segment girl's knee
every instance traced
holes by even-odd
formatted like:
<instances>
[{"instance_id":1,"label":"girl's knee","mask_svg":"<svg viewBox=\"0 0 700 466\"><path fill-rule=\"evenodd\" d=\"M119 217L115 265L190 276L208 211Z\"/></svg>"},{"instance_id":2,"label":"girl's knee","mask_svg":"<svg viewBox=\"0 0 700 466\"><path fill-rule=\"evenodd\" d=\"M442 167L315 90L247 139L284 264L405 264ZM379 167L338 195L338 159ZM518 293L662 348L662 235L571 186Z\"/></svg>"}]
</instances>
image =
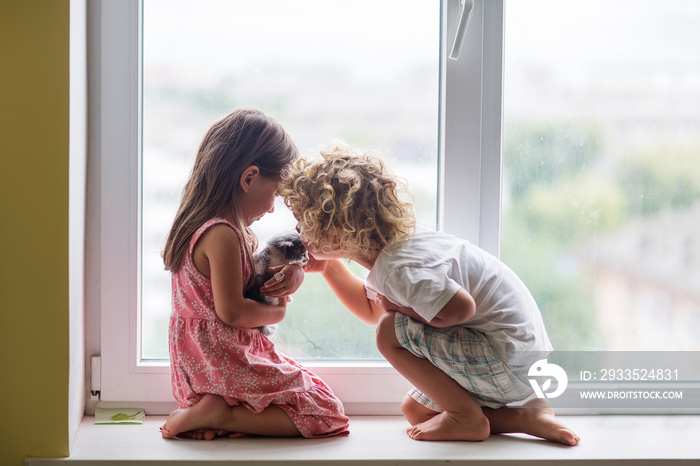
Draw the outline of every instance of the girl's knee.
<instances>
[{"instance_id":1,"label":"girl's knee","mask_svg":"<svg viewBox=\"0 0 700 466\"><path fill-rule=\"evenodd\" d=\"M398 343L395 333L394 326L394 320L395 312L389 311L382 315L379 319L376 330L376 341L377 347L383 355L384 351L392 347L395 347Z\"/></svg>"}]
</instances>

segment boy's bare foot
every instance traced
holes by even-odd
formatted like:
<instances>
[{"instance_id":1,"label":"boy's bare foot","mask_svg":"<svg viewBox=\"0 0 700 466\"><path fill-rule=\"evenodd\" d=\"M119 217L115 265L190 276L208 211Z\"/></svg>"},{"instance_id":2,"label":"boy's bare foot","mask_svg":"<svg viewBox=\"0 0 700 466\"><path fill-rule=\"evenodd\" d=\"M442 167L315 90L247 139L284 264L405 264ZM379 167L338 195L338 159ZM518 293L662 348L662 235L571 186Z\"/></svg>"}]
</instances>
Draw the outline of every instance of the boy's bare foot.
<instances>
[{"instance_id":1,"label":"boy's bare foot","mask_svg":"<svg viewBox=\"0 0 700 466\"><path fill-rule=\"evenodd\" d=\"M208 394L203 396L201 400L192 407L173 411L168 417L165 423L161 428L162 438L172 438L176 436L197 439L211 440L218 436L227 434L229 432L214 428L217 424L217 420L222 413L229 408L228 404L221 396Z\"/></svg>"},{"instance_id":2,"label":"boy's bare foot","mask_svg":"<svg viewBox=\"0 0 700 466\"><path fill-rule=\"evenodd\" d=\"M537 399L533 399L525 404L522 408L514 408L521 410L522 418L521 424L522 432L538 437L568 445L577 445L581 439L574 432L562 423L555 417L554 412L550 405L545 400Z\"/></svg>"},{"instance_id":3,"label":"boy's bare foot","mask_svg":"<svg viewBox=\"0 0 700 466\"><path fill-rule=\"evenodd\" d=\"M451 413L445 411L406 430L410 438L416 440L429 440L427 441L446 440L481 441L485 439L489 436L490 430L488 419L482 416L463 418Z\"/></svg>"}]
</instances>

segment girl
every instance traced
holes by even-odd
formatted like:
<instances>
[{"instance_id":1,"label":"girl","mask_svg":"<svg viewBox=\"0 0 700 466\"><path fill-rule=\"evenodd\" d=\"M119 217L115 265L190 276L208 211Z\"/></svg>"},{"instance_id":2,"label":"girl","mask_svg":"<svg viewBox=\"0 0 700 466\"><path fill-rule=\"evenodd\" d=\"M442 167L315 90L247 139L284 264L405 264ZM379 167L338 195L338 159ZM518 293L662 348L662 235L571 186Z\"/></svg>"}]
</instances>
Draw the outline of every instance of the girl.
<instances>
[{"instance_id":1,"label":"girl","mask_svg":"<svg viewBox=\"0 0 700 466\"><path fill-rule=\"evenodd\" d=\"M277 121L256 109L238 109L213 125L203 139L163 252L165 268L171 272L173 308L169 325L169 346L172 390L180 408L170 414L161 430L164 438L179 436L210 440L219 434L321 437L348 433L348 422L341 403L323 381L277 351L272 342L256 328L280 322L286 314L286 298L280 305L270 305L244 298L244 289L252 283L252 252L258 247L256 238L249 226L272 210L280 178L298 155L295 145ZM290 295L302 284L304 272L298 264L277 268L277 278L269 280L261 290L270 296L281 297Z\"/></svg>"},{"instance_id":2,"label":"girl","mask_svg":"<svg viewBox=\"0 0 700 466\"><path fill-rule=\"evenodd\" d=\"M306 271L319 271L344 306L366 323L377 324L377 347L386 358L415 387L403 400L402 411L412 426L406 433L414 440L483 440L492 433L522 432L570 445L578 444L579 438L556 419L550 406L541 399L529 400L522 408L509 408L508 404L525 401L533 394L527 378L527 366L550 352L551 348L538 308L524 284L499 260L466 241L434 231L416 231L412 206L404 196L406 187L388 172L381 160L370 155L359 155L343 144L322 153L323 159L318 161L299 161L280 186L280 192L298 220L297 228L314 261ZM340 258L355 261L370 271L366 282L353 275Z\"/></svg>"}]
</instances>

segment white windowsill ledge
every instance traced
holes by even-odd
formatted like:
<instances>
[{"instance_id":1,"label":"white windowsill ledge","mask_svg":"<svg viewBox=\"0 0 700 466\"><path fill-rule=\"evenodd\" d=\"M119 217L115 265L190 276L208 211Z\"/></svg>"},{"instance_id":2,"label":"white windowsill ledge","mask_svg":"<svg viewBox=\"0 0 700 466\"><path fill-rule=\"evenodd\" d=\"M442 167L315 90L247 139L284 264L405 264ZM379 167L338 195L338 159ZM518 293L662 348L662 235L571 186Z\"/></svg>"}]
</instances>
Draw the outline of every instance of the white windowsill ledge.
<instances>
[{"instance_id":1,"label":"white windowsill ledge","mask_svg":"<svg viewBox=\"0 0 700 466\"><path fill-rule=\"evenodd\" d=\"M582 438L577 447L568 447L522 435L498 435L479 443L411 441L405 434L406 421L400 416L351 416L351 434L346 437L315 440L258 438L218 439L210 442L186 439L165 440L161 438L159 428L166 418L162 416L148 416L144 425L93 425L93 417L85 417L78 430L69 458L26 458L26 464L39 466L72 464L104 466L160 464L180 465L197 464L213 465L252 464L259 466L294 464L311 464L318 466L335 464L394 465L468 464L473 466L516 463L520 465L577 463L607 465L628 464L643 465L700 464L700 416L666 415L602 415L598 416L560 416Z\"/></svg>"}]
</instances>

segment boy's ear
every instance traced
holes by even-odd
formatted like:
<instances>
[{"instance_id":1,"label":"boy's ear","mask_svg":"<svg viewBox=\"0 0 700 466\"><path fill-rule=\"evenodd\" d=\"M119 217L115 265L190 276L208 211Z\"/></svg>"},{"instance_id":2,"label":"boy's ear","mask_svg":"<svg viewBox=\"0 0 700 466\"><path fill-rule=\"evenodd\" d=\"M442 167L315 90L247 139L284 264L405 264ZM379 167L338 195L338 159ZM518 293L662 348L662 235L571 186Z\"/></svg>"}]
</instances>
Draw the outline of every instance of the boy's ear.
<instances>
[{"instance_id":1,"label":"boy's ear","mask_svg":"<svg viewBox=\"0 0 700 466\"><path fill-rule=\"evenodd\" d=\"M257 166L251 165L245 169L241 177L240 182L240 186L243 192L248 192L253 179L258 175L259 175L260 171Z\"/></svg>"}]
</instances>

